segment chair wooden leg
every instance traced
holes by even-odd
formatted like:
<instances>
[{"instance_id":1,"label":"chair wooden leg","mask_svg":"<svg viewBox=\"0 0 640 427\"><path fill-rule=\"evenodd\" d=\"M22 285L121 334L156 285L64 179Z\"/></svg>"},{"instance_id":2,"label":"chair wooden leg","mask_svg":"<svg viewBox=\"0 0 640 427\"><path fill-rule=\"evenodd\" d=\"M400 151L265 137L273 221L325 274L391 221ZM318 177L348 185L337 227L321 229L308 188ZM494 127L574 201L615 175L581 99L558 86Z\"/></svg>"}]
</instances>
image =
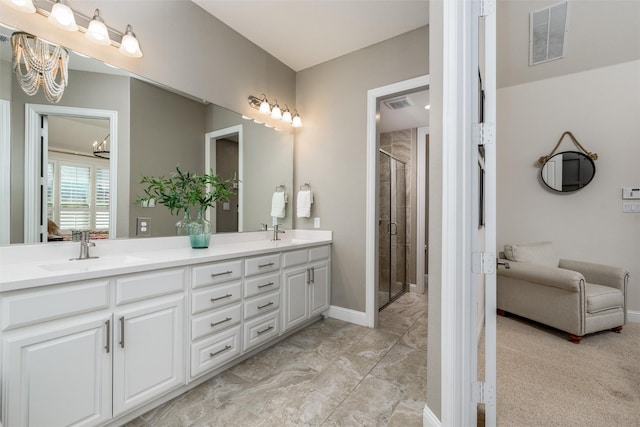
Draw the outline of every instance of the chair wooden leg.
<instances>
[{"instance_id":1,"label":"chair wooden leg","mask_svg":"<svg viewBox=\"0 0 640 427\"><path fill-rule=\"evenodd\" d=\"M613 332L617 333L621 333L621 331L623 327L624 326L618 326L616 327L611 329Z\"/></svg>"},{"instance_id":2,"label":"chair wooden leg","mask_svg":"<svg viewBox=\"0 0 640 427\"><path fill-rule=\"evenodd\" d=\"M579 344L581 341L583 337L584 336L579 336L572 334L569 333L568 336L568 340L575 344Z\"/></svg>"},{"instance_id":3,"label":"chair wooden leg","mask_svg":"<svg viewBox=\"0 0 640 427\"><path fill-rule=\"evenodd\" d=\"M507 316L507 312L501 309L497 309L497 314L500 316L506 317Z\"/></svg>"}]
</instances>

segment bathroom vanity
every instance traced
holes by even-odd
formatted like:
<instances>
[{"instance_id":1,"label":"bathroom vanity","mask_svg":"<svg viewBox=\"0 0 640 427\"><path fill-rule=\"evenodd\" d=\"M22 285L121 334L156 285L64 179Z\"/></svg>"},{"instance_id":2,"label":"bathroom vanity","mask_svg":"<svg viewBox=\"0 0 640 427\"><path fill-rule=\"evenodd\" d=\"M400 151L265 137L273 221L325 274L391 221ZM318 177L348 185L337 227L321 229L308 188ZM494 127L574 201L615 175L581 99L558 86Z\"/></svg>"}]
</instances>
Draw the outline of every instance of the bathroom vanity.
<instances>
[{"instance_id":1,"label":"bathroom vanity","mask_svg":"<svg viewBox=\"0 0 640 427\"><path fill-rule=\"evenodd\" d=\"M119 425L180 394L282 339L292 332L319 318L330 306L331 231L291 230L279 241L271 241L272 232L214 235L209 249L191 249L187 237L101 241L90 251L94 259L68 261L77 256L78 242L0 247L0 327L2 426L67 425Z\"/></svg>"}]
</instances>

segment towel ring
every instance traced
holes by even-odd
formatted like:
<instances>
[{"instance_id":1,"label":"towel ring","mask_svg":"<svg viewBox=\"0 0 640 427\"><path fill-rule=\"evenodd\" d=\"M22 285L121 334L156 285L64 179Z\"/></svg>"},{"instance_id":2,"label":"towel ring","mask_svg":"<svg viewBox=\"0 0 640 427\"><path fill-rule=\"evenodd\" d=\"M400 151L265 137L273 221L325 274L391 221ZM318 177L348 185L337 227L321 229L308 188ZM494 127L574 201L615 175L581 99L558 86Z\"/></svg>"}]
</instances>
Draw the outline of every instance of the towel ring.
<instances>
[{"instance_id":1,"label":"towel ring","mask_svg":"<svg viewBox=\"0 0 640 427\"><path fill-rule=\"evenodd\" d=\"M281 184L281 185L276 186L275 189L276 192L285 192L286 187L284 187L286 186Z\"/></svg>"},{"instance_id":2,"label":"towel ring","mask_svg":"<svg viewBox=\"0 0 640 427\"><path fill-rule=\"evenodd\" d=\"M307 190L311 190L310 184L309 183L305 183L301 185L300 185L299 189L302 191Z\"/></svg>"}]
</instances>

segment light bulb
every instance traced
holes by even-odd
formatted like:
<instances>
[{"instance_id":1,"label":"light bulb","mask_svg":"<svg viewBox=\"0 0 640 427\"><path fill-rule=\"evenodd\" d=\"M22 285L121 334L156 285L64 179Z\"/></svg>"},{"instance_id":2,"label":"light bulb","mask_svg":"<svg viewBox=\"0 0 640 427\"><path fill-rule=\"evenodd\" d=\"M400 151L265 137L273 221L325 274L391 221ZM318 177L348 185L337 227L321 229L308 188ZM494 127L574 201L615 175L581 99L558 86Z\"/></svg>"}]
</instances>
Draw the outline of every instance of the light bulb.
<instances>
[{"instance_id":1,"label":"light bulb","mask_svg":"<svg viewBox=\"0 0 640 427\"><path fill-rule=\"evenodd\" d=\"M11 6L15 9L26 13L35 13L36 9L34 5L32 0L11 0L9 4Z\"/></svg>"},{"instance_id":2,"label":"light bulb","mask_svg":"<svg viewBox=\"0 0 640 427\"><path fill-rule=\"evenodd\" d=\"M53 5L50 14L48 18L48 21L57 27L69 31L77 31L77 27L73 11L66 5L59 2L59 0Z\"/></svg>"},{"instance_id":3,"label":"light bulb","mask_svg":"<svg viewBox=\"0 0 640 427\"><path fill-rule=\"evenodd\" d=\"M135 35L132 31L131 25L128 25L124 34L122 38L121 44L119 50L123 55L134 58L139 58L143 56L143 54L141 50L137 39Z\"/></svg>"},{"instance_id":4,"label":"light bulb","mask_svg":"<svg viewBox=\"0 0 640 427\"><path fill-rule=\"evenodd\" d=\"M282 112L277 102L277 100L271 112L271 118L278 120L282 118Z\"/></svg>"},{"instance_id":5,"label":"light bulb","mask_svg":"<svg viewBox=\"0 0 640 427\"><path fill-rule=\"evenodd\" d=\"M270 114L271 110L271 108L265 95L264 97L264 94L262 100L260 104L259 111L262 114Z\"/></svg>"},{"instance_id":6,"label":"light bulb","mask_svg":"<svg viewBox=\"0 0 640 427\"><path fill-rule=\"evenodd\" d=\"M282 121L286 122L287 123L291 123L292 121L292 116L288 108L286 108L284 112L282 114Z\"/></svg>"},{"instance_id":7,"label":"light bulb","mask_svg":"<svg viewBox=\"0 0 640 427\"><path fill-rule=\"evenodd\" d=\"M302 122L300 117L297 112L292 120L292 127L297 128L302 127Z\"/></svg>"},{"instance_id":8,"label":"light bulb","mask_svg":"<svg viewBox=\"0 0 640 427\"><path fill-rule=\"evenodd\" d=\"M100 13L98 9L96 9L93 18L89 24L85 36L86 38L100 45L110 45L111 42L109 37L107 28L99 14Z\"/></svg>"}]
</instances>

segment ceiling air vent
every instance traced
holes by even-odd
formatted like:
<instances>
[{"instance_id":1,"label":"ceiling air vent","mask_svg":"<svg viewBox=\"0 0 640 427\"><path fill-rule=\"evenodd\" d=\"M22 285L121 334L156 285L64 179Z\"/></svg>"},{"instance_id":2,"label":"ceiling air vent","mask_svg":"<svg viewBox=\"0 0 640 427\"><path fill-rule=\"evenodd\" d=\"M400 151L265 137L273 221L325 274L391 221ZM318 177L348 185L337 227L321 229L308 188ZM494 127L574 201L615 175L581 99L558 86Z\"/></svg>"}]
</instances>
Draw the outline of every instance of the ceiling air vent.
<instances>
[{"instance_id":1,"label":"ceiling air vent","mask_svg":"<svg viewBox=\"0 0 640 427\"><path fill-rule=\"evenodd\" d=\"M567 1L539 10L530 13L530 46L529 65L531 66L558 59L564 58L565 54L567 26L568 6L568 2Z\"/></svg>"},{"instance_id":2,"label":"ceiling air vent","mask_svg":"<svg viewBox=\"0 0 640 427\"><path fill-rule=\"evenodd\" d=\"M412 106L413 105L407 97L403 96L401 97L395 98L383 101L383 102L388 108L392 110L396 110Z\"/></svg>"}]
</instances>

